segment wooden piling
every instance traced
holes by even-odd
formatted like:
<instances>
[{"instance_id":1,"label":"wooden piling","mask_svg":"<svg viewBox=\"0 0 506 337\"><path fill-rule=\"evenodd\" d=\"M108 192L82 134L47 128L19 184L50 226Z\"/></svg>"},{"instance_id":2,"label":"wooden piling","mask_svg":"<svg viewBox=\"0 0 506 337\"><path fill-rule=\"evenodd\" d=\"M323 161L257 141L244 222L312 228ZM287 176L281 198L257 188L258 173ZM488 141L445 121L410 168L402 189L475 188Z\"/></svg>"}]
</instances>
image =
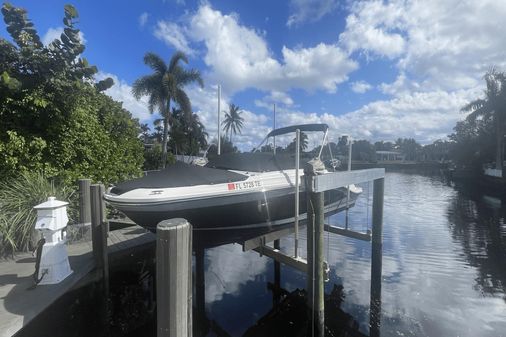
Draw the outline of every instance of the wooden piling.
<instances>
[{"instance_id":1,"label":"wooden piling","mask_svg":"<svg viewBox=\"0 0 506 337\"><path fill-rule=\"evenodd\" d=\"M103 196L105 189L103 185L99 184L92 184L90 190L91 217L92 233L92 239L93 255L96 263L96 267L100 269L104 269L104 273L108 273L107 237L105 225L105 210L103 200Z\"/></svg>"},{"instance_id":2,"label":"wooden piling","mask_svg":"<svg viewBox=\"0 0 506 337\"><path fill-rule=\"evenodd\" d=\"M157 337L192 337L192 283L191 278L192 244L191 236L192 230L190 223L184 219L178 218L161 221L157 227L156 262L157 292Z\"/></svg>"},{"instance_id":3,"label":"wooden piling","mask_svg":"<svg viewBox=\"0 0 506 337\"><path fill-rule=\"evenodd\" d=\"M202 332L207 331L205 327L207 322L207 318L205 304L205 248L201 248L196 250L195 255L195 295L196 317L195 316L196 327L204 327L203 331L197 331L196 334L198 336L203 336L207 334Z\"/></svg>"},{"instance_id":4,"label":"wooden piling","mask_svg":"<svg viewBox=\"0 0 506 337\"><path fill-rule=\"evenodd\" d=\"M381 292L382 270L382 238L383 216L384 190L384 178L381 178L374 180L373 191L372 220L372 240L371 273L371 281L370 316L370 337L380 337L381 315Z\"/></svg>"},{"instance_id":5,"label":"wooden piling","mask_svg":"<svg viewBox=\"0 0 506 337\"><path fill-rule=\"evenodd\" d=\"M92 239L93 256L95 262L95 266L101 278L101 282L100 282L102 293L101 295L102 303L101 307L102 311L101 315L105 329L107 332L109 321L108 322L109 308L109 269L107 245L107 237L105 221L105 206L103 202L103 196L105 189L103 185L99 184L93 184L90 188L90 200Z\"/></svg>"},{"instance_id":6,"label":"wooden piling","mask_svg":"<svg viewBox=\"0 0 506 337\"><path fill-rule=\"evenodd\" d=\"M308 296L308 306L310 309L310 317L312 336L324 337L324 288L323 284L324 280L323 250L324 238L324 192L312 193L313 179L316 174L315 168L309 163L305 167L304 173L306 185L307 201L307 253L308 269L307 282Z\"/></svg>"},{"instance_id":7,"label":"wooden piling","mask_svg":"<svg viewBox=\"0 0 506 337\"><path fill-rule=\"evenodd\" d=\"M91 179L80 179L78 183L79 187L79 223L82 225L91 224L91 214L90 195L90 191Z\"/></svg>"},{"instance_id":8,"label":"wooden piling","mask_svg":"<svg viewBox=\"0 0 506 337\"><path fill-rule=\"evenodd\" d=\"M273 299L273 305L279 303L280 298L279 297L279 290L281 286L281 265L279 261L275 260L274 261L274 285L275 289ZM279 239L274 241L274 249L280 250L280 241Z\"/></svg>"}]
</instances>

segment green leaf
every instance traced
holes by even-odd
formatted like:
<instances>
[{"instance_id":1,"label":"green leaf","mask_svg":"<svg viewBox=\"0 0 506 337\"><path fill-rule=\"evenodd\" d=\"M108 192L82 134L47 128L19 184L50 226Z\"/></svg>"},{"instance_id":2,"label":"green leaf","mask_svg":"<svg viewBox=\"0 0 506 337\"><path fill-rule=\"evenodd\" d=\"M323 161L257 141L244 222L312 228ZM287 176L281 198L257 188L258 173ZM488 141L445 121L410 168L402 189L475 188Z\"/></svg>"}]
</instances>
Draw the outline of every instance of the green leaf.
<instances>
[{"instance_id":1,"label":"green leaf","mask_svg":"<svg viewBox=\"0 0 506 337\"><path fill-rule=\"evenodd\" d=\"M73 19L78 17L78 13L74 6L70 5L71 4L66 4L64 7L65 12L65 16L70 19Z\"/></svg>"}]
</instances>

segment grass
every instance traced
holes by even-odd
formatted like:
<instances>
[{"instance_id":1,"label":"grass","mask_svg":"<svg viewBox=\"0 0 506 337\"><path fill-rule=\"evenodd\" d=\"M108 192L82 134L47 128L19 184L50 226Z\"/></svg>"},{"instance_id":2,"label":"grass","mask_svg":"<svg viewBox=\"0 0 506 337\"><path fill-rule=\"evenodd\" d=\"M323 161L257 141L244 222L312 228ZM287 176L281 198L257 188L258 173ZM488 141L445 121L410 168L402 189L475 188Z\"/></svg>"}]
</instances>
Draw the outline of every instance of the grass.
<instances>
[{"instance_id":1,"label":"grass","mask_svg":"<svg viewBox=\"0 0 506 337\"><path fill-rule=\"evenodd\" d=\"M41 172L30 172L22 174L16 178L11 179L0 182L0 255L12 254L17 251L27 251L33 248L34 242L38 237L34 231L34 227L36 218L36 211L32 209L36 205L46 201L49 196L53 196L60 200L69 202L68 211L70 219L75 219L77 212L77 199L78 195L73 188L59 184L53 180L46 178Z\"/></svg>"}]
</instances>

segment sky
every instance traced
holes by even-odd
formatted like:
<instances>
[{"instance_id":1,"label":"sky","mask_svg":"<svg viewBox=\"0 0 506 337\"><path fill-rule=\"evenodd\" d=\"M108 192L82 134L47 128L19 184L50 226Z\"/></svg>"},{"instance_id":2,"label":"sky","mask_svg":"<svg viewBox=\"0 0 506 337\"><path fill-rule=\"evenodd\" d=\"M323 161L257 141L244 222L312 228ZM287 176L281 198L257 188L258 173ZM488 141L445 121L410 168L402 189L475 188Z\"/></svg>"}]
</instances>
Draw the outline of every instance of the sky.
<instances>
[{"instance_id":1,"label":"sky","mask_svg":"<svg viewBox=\"0 0 506 337\"><path fill-rule=\"evenodd\" d=\"M276 104L276 123L277 127L305 123L327 123L331 128L330 139L335 140L344 133L358 139L393 141L399 137L414 138L423 145L445 137L452 132L456 122L466 117L460 110L467 102L482 97L485 86L483 75L493 66L506 71L505 0L343 1L332 0L246 1L201 1L181 0L109 1L76 1L72 3L80 14L79 25L86 48L83 56L98 67L97 81L109 76L116 82L106 93L123 104L142 123L150 123L160 115L148 113L146 98L137 101L131 94L132 83L138 78L151 73L151 69L144 65L143 57L146 52L154 52L168 61L177 49L188 54L189 63L185 67L199 69L204 79L204 89L194 85L186 87L193 109L202 120L211 138L217 135L217 85L222 87L221 109L226 111L232 102L243 110L244 126L240 135L234 136L234 141L243 150L257 145L273 125L273 105ZM49 43L61 33L64 1L12 1L13 5L25 8L44 42ZM8 37L3 20L0 29L0 36Z\"/></svg>"}]
</instances>

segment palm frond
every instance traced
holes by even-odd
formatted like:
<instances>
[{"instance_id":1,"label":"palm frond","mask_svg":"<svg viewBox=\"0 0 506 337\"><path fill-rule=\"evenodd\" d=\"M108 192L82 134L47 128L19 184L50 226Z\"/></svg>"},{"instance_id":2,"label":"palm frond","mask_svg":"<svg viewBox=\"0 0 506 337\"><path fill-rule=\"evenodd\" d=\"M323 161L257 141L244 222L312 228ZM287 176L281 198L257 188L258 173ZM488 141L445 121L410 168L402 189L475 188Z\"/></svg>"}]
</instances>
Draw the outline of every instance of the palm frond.
<instances>
[{"instance_id":1,"label":"palm frond","mask_svg":"<svg viewBox=\"0 0 506 337\"><path fill-rule=\"evenodd\" d=\"M171 58L169 62L168 72L172 73L174 72L174 68L178 66L179 61L182 61L186 63L187 64L188 63L188 59L185 53L181 52L182 51L177 51Z\"/></svg>"},{"instance_id":2,"label":"palm frond","mask_svg":"<svg viewBox=\"0 0 506 337\"><path fill-rule=\"evenodd\" d=\"M137 100L143 96L152 94L154 92L158 91L159 87L159 83L162 75L156 74L147 75L143 76L135 81L132 86L132 93Z\"/></svg>"},{"instance_id":3,"label":"palm frond","mask_svg":"<svg viewBox=\"0 0 506 337\"><path fill-rule=\"evenodd\" d=\"M179 88L179 84L176 77L171 73L167 72L169 73L165 73L163 77L161 82L163 89L166 93L168 97L170 97L174 98L176 95Z\"/></svg>"},{"instance_id":4,"label":"palm frond","mask_svg":"<svg viewBox=\"0 0 506 337\"><path fill-rule=\"evenodd\" d=\"M178 79L178 83L183 86L194 82L197 82L202 89L204 85L204 84L203 80L199 71L195 69L185 70L181 68L178 68L182 70L177 74Z\"/></svg>"},{"instance_id":5,"label":"palm frond","mask_svg":"<svg viewBox=\"0 0 506 337\"><path fill-rule=\"evenodd\" d=\"M161 58L157 55L156 54L151 52L147 52L144 57L144 63L150 67L156 72L160 74L165 74L163 73L167 72L167 67L165 63L162 58Z\"/></svg>"},{"instance_id":6,"label":"palm frond","mask_svg":"<svg viewBox=\"0 0 506 337\"><path fill-rule=\"evenodd\" d=\"M487 105L487 100L483 99L477 99L467 104L463 107L461 109L462 112L468 112L477 110L481 109Z\"/></svg>"},{"instance_id":7,"label":"palm frond","mask_svg":"<svg viewBox=\"0 0 506 337\"><path fill-rule=\"evenodd\" d=\"M174 98L173 96L174 101L178 104L180 109L184 112L185 115L191 114L192 110L190 100L187 95L183 90L178 88L176 91Z\"/></svg>"}]
</instances>

